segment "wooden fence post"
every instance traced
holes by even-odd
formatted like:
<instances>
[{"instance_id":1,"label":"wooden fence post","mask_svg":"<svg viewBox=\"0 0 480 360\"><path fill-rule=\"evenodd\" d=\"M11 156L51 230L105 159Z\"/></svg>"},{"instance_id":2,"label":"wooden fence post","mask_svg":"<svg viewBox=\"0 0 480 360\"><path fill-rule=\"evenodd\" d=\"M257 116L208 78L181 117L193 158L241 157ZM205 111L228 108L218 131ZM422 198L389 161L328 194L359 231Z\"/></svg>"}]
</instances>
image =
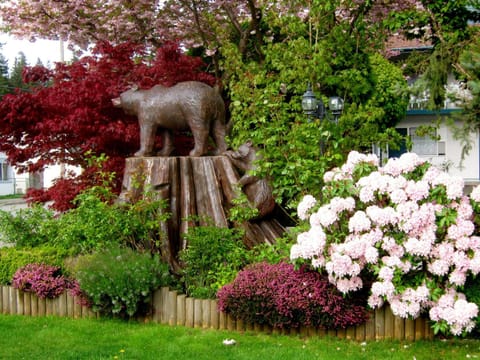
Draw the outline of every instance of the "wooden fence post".
<instances>
[{"instance_id":1,"label":"wooden fence post","mask_svg":"<svg viewBox=\"0 0 480 360\"><path fill-rule=\"evenodd\" d=\"M210 321L211 327L214 329L218 329L219 327L219 315L218 304L218 300L214 300L210 301L210 312L211 316Z\"/></svg>"},{"instance_id":2,"label":"wooden fence post","mask_svg":"<svg viewBox=\"0 0 480 360\"><path fill-rule=\"evenodd\" d=\"M38 316L45 316L46 314L46 299L44 298L38 298L37 300L37 304Z\"/></svg>"},{"instance_id":3,"label":"wooden fence post","mask_svg":"<svg viewBox=\"0 0 480 360\"><path fill-rule=\"evenodd\" d=\"M161 319L161 312L162 302L161 295L161 291L162 290L158 289L154 291L153 296L152 304L153 310L154 312L152 317L152 321L159 323L160 323Z\"/></svg>"},{"instance_id":4,"label":"wooden fence post","mask_svg":"<svg viewBox=\"0 0 480 360\"><path fill-rule=\"evenodd\" d=\"M1 297L2 295L2 313L5 314L9 314L11 313L10 306L9 291L9 287L5 286L2 286L1 290L2 292Z\"/></svg>"},{"instance_id":5,"label":"wooden fence post","mask_svg":"<svg viewBox=\"0 0 480 360\"><path fill-rule=\"evenodd\" d=\"M186 325L186 296L185 294L181 294L177 296L177 325L184 326Z\"/></svg>"},{"instance_id":6,"label":"wooden fence post","mask_svg":"<svg viewBox=\"0 0 480 360\"><path fill-rule=\"evenodd\" d=\"M24 301L23 303L24 294L23 292L17 289L12 290L15 292L16 296L16 314L23 315L24 313Z\"/></svg>"},{"instance_id":7,"label":"wooden fence post","mask_svg":"<svg viewBox=\"0 0 480 360\"><path fill-rule=\"evenodd\" d=\"M194 318L195 314L194 307L194 299L189 297L187 297L186 300L186 309L185 313L186 317L185 326L193 328L194 326Z\"/></svg>"},{"instance_id":8,"label":"wooden fence post","mask_svg":"<svg viewBox=\"0 0 480 360\"><path fill-rule=\"evenodd\" d=\"M9 295L10 310L10 314L15 314L17 313L17 309L16 305L17 301L16 299L17 295L16 289L12 288L14 287L9 287L8 291Z\"/></svg>"},{"instance_id":9,"label":"wooden fence post","mask_svg":"<svg viewBox=\"0 0 480 360\"><path fill-rule=\"evenodd\" d=\"M202 308L203 300L201 299L194 299L194 327L197 328L201 328L202 326L203 315L202 314Z\"/></svg>"},{"instance_id":10,"label":"wooden fence post","mask_svg":"<svg viewBox=\"0 0 480 360\"><path fill-rule=\"evenodd\" d=\"M210 304L211 300L209 299L204 299L202 302L202 327L205 328L209 328L211 325L211 308Z\"/></svg>"},{"instance_id":11,"label":"wooden fence post","mask_svg":"<svg viewBox=\"0 0 480 360\"><path fill-rule=\"evenodd\" d=\"M168 294L167 301L168 309L169 309L167 314L168 316L168 324L172 326L177 324L177 292L175 291L169 291Z\"/></svg>"}]
</instances>

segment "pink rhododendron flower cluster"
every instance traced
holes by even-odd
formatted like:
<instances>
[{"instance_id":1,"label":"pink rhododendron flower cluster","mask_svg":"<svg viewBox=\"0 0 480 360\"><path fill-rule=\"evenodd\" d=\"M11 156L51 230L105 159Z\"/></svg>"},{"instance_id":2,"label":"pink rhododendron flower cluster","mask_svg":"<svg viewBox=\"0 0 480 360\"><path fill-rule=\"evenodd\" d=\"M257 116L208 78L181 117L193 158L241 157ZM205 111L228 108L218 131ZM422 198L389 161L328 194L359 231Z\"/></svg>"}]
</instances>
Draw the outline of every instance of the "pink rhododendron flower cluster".
<instances>
[{"instance_id":1,"label":"pink rhododendron flower cluster","mask_svg":"<svg viewBox=\"0 0 480 360\"><path fill-rule=\"evenodd\" d=\"M309 221L311 227L308 231L300 234L291 249L291 261L310 262L313 267L326 272L330 280L343 294L363 288L362 274L369 273L374 279L368 304L373 308L381 307L385 302L389 303L393 313L401 317L417 317L422 313L429 310L431 319L436 322L446 324L451 333L456 335L472 330L478 310L477 305L470 303L457 289L465 284L468 274L477 275L480 271L480 238L477 234L474 214L480 210L480 186L475 188L469 196L464 195L463 179L450 176L427 163L413 153L404 154L399 158L391 159L381 168L375 156L352 152L343 166L326 173L324 177L323 202L317 206L317 201L309 195L298 205L299 218Z\"/></svg>"}]
</instances>

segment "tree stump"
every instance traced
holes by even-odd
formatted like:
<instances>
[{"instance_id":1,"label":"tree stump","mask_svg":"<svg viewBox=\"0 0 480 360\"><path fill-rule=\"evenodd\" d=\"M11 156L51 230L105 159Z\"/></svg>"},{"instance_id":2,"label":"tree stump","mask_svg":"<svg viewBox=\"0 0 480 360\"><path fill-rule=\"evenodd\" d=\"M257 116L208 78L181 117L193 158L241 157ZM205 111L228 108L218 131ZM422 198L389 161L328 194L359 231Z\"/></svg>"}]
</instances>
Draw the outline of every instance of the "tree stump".
<instances>
[{"instance_id":1,"label":"tree stump","mask_svg":"<svg viewBox=\"0 0 480 360\"><path fill-rule=\"evenodd\" d=\"M193 227L211 225L219 227L239 227L245 230L244 244L249 248L262 243L275 244L275 239L283 235L285 229L273 215L261 219L240 223L232 223L228 218L229 210L234 206L233 201L237 196L236 185L240 177L237 170L226 156L207 156L203 157L134 157L126 159L126 163L120 200L134 203L143 198L146 192L154 193L156 199L165 200L167 205L166 211L171 214L170 218L161 225L162 232L168 237L161 249L163 259L171 264L174 268L178 268L178 252L188 246L184 235Z\"/></svg>"}]
</instances>

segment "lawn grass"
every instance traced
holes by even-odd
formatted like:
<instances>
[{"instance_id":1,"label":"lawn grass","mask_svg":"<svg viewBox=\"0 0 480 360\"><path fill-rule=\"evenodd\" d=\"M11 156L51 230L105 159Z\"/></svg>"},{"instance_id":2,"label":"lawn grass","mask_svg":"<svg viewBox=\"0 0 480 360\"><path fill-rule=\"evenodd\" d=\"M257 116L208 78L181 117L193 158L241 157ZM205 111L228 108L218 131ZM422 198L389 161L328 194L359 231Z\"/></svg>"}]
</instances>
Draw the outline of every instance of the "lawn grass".
<instances>
[{"instance_id":1,"label":"lawn grass","mask_svg":"<svg viewBox=\"0 0 480 360\"><path fill-rule=\"evenodd\" d=\"M0 195L0 200L15 199L20 199L24 197L24 194L11 194L9 195Z\"/></svg>"},{"instance_id":2,"label":"lawn grass","mask_svg":"<svg viewBox=\"0 0 480 360\"><path fill-rule=\"evenodd\" d=\"M275 335L194 329L154 324L144 324L102 319L75 319L52 317L32 317L12 315L0 315L0 359L63 359L159 359L172 360L195 359L261 360L272 359L326 359L330 360L361 359L418 359L480 359L480 340L440 340L411 342L389 341L375 341L363 343L326 337L304 339L298 336ZM236 339L236 345L228 346L223 344L223 339Z\"/></svg>"}]
</instances>

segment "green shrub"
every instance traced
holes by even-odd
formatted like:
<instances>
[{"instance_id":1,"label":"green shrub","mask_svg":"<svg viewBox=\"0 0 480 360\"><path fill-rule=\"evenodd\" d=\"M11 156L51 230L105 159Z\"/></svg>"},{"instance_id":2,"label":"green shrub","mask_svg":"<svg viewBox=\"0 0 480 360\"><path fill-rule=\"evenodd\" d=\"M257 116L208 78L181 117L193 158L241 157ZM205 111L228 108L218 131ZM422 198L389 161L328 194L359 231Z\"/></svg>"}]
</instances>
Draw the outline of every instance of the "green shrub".
<instances>
[{"instance_id":1,"label":"green shrub","mask_svg":"<svg viewBox=\"0 0 480 360\"><path fill-rule=\"evenodd\" d=\"M152 257L150 254L137 252L128 248L112 247L93 254L80 256L72 270L79 284L81 289L88 297L91 302L94 311L98 311L105 315L118 315L122 317L128 317L145 313L148 309L148 305L152 291L162 286L168 286L171 278L168 269L168 265L161 262L156 256Z\"/></svg>"},{"instance_id":2,"label":"green shrub","mask_svg":"<svg viewBox=\"0 0 480 360\"><path fill-rule=\"evenodd\" d=\"M40 246L42 247L30 248L5 247L0 249L0 284L5 285L10 285L12 281L12 277L18 269L23 267L28 264L33 263L41 263L56 266L63 266L63 261L69 254L67 251L49 246Z\"/></svg>"},{"instance_id":3,"label":"green shrub","mask_svg":"<svg viewBox=\"0 0 480 360\"><path fill-rule=\"evenodd\" d=\"M53 212L39 205L36 205L28 208L21 209L14 213L12 213L0 210L0 228L2 229L0 238L3 242L14 244L18 247L33 247L48 243L57 232L55 217Z\"/></svg>"},{"instance_id":4,"label":"green shrub","mask_svg":"<svg viewBox=\"0 0 480 360\"><path fill-rule=\"evenodd\" d=\"M217 290L234 279L239 270L247 264L247 251L244 246L242 240L242 233L236 229L220 228L212 226L200 226L191 229L186 235L188 246L186 249L181 251L179 256L183 266L183 279L186 293L190 296L198 298L215 298Z\"/></svg>"},{"instance_id":5,"label":"green shrub","mask_svg":"<svg viewBox=\"0 0 480 360\"><path fill-rule=\"evenodd\" d=\"M51 211L40 206L23 209L13 214L0 210L0 226L2 230L0 240L14 244L18 247L32 247L49 244L59 248L72 250L76 255L102 249L113 244L125 244L138 249L147 249L153 252L158 252L161 247L162 234L160 230L161 222L168 219L169 214L164 211L165 201L157 200L145 193L145 199L132 204L117 204L113 202L115 196L108 187L93 187L80 194L75 200L77 207L64 213L56 215Z\"/></svg>"},{"instance_id":6,"label":"green shrub","mask_svg":"<svg viewBox=\"0 0 480 360\"><path fill-rule=\"evenodd\" d=\"M277 264L283 261L288 261L290 257L290 247L294 244L296 240L289 234L285 234L282 238L277 238L275 243L271 244L265 243L254 246L248 253L248 259L250 264L265 262L271 264Z\"/></svg>"},{"instance_id":7,"label":"green shrub","mask_svg":"<svg viewBox=\"0 0 480 360\"><path fill-rule=\"evenodd\" d=\"M114 244L127 244L132 247L143 249L147 248L153 252L159 244L160 234L160 223L168 218L168 214L164 213L164 202L150 199L141 200L134 204L120 204L112 203L114 196L108 188L94 187L80 194L76 199L77 207L65 213L58 219L59 225L58 233L53 240L55 244L68 248L74 248L77 253L87 253L95 250L99 250Z\"/></svg>"}]
</instances>

